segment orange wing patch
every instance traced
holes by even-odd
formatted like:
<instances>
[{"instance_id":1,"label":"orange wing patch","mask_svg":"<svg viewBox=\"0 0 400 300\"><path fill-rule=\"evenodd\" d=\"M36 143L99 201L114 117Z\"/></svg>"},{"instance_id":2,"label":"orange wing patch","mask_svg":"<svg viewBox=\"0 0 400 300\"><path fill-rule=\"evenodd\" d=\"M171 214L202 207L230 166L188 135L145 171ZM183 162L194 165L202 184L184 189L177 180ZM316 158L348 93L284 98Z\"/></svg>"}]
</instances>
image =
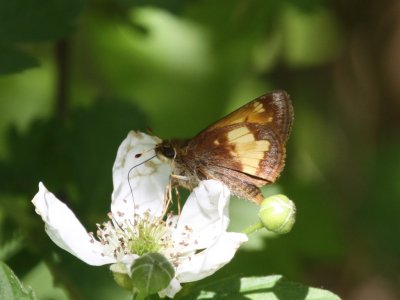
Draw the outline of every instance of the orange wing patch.
<instances>
[{"instance_id":1,"label":"orange wing patch","mask_svg":"<svg viewBox=\"0 0 400 300\"><path fill-rule=\"evenodd\" d=\"M261 97L247 104L235 111L230 114L226 117L214 124L210 126L207 130L210 130L235 124L244 123L254 123L265 124L273 122L273 112L269 111L265 108L263 103Z\"/></svg>"},{"instance_id":2,"label":"orange wing patch","mask_svg":"<svg viewBox=\"0 0 400 300\"><path fill-rule=\"evenodd\" d=\"M231 149L229 153L236 161L240 163L242 167L241 170L243 173L247 173L253 175L257 175L260 167L260 161L265 157L265 152L269 150L270 142L267 140L257 140L254 135L252 131L246 126L242 126L232 130L227 133L227 143L229 144Z\"/></svg>"},{"instance_id":3,"label":"orange wing patch","mask_svg":"<svg viewBox=\"0 0 400 300\"><path fill-rule=\"evenodd\" d=\"M265 107L264 109L263 103L257 100L253 103L254 108L254 112L257 113L261 113L265 112Z\"/></svg>"},{"instance_id":4,"label":"orange wing patch","mask_svg":"<svg viewBox=\"0 0 400 300\"><path fill-rule=\"evenodd\" d=\"M258 175L259 173L260 163L263 159L265 155L265 152L269 150L270 142L265 140L255 141L251 143L239 144L235 144L235 152L239 160L242 165L242 172L254 175Z\"/></svg>"},{"instance_id":5,"label":"orange wing patch","mask_svg":"<svg viewBox=\"0 0 400 300\"><path fill-rule=\"evenodd\" d=\"M264 95L257 98L245 105L208 127L204 131L209 131L228 126L243 123L252 123L262 125L270 125L276 132L279 136L283 144L285 144L289 136L293 119L293 107L292 107L289 95L284 91L276 91Z\"/></svg>"},{"instance_id":6,"label":"orange wing patch","mask_svg":"<svg viewBox=\"0 0 400 300\"><path fill-rule=\"evenodd\" d=\"M228 143L232 144L241 143L247 143L255 141L255 139L253 134L246 126L242 126L231 130L227 132L227 135Z\"/></svg>"},{"instance_id":7,"label":"orange wing patch","mask_svg":"<svg viewBox=\"0 0 400 300\"><path fill-rule=\"evenodd\" d=\"M289 95L284 91L276 91L261 96L246 104L210 126L205 130L210 130L235 124L244 123L254 123L266 125L271 123L275 127L282 129L283 138L286 142L292 124L293 114L293 109L291 105Z\"/></svg>"}]
</instances>

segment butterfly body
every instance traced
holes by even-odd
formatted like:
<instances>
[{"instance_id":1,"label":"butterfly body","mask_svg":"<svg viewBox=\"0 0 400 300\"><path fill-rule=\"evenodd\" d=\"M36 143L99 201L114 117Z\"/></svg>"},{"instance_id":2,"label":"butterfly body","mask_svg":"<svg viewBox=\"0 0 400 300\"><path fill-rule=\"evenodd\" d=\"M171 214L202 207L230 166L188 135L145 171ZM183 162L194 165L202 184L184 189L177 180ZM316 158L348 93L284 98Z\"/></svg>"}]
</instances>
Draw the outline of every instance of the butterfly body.
<instances>
[{"instance_id":1,"label":"butterfly body","mask_svg":"<svg viewBox=\"0 0 400 300\"><path fill-rule=\"evenodd\" d=\"M187 140L165 140L155 147L157 156L171 161L173 168L173 183L191 190L202 180L209 179L215 179L223 182L234 195L254 202L259 204L263 198L260 187L275 181L283 169L286 154L285 145L289 136L293 119L293 108L288 94L283 91L276 91L257 98L208 127L191 139Z\"/></svg>"}]
</instances>

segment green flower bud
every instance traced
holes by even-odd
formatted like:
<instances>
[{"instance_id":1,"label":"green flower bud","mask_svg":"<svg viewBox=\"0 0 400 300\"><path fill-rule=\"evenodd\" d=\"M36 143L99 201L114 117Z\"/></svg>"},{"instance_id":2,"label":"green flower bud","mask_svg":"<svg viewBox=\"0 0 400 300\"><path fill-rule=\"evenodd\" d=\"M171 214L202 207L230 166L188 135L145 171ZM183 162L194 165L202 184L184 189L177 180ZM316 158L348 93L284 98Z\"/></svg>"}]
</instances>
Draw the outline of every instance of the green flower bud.
<instances>
[{"instance_id":1,"label":"green flower bud","mask_svg":"<svg viewBox=\"0 0 400 300\"><path fill-rule=\"evenodd\" d=\"M265 228L275 233L280 234L284 234L290 232L295 222L295 218L296 210L295 204L289 199L285 195L279 194L280 195L275 195L265 198L261 204L259 212L259 217Z\"/></svg>"},{"instance_id":2,"label":"green flower bud","mask_svg":"<svg viewBox=\"0 0 400 300\"><path fill-rule=\"evenodd\" d=\"M110 270L112 271L114 279L119 286L130 291L132 291L133 286L132 281L128 274L128 271L124 264L114 264L110 266Z\"/></svg>"},{"instance_id":3,"label":"green flower bud","mask_svg":"<svg viewBox=\"0 0 400 300\"><path fill-rule=\"evenodd\" d=\"M166 288L175 275L174 269L170 262L161 254L157 253L148 253L135 260L131 268L131 277L132 283L134 288L138 290L141 295L144 296L150 295L156 293L165 288Z\"/></svg>"}]
</instances>

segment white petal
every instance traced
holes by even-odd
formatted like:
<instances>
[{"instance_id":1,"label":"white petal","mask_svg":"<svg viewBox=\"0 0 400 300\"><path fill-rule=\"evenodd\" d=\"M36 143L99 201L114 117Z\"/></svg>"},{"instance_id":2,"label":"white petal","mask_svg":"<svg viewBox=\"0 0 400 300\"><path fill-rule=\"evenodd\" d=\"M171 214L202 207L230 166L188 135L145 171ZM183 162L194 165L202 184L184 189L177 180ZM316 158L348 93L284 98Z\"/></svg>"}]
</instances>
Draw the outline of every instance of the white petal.
<instances>
[{"instance_id":1,"label":"white petal","mask_svg":"<svg viewBox=\"0 0 400 300\"><path fill-rule=\"evenodd\" d=\"M112 199L111 211L113 212L114 216L122 213L126 216L133 216L134 213L141 213L150 210L153 215L158 216L162 213L163 207L165 189L168 183L171 172L171 166L167 163L160 161L155 155L154 147L162 141L159 138L139 132L131 131L118 149L116 160L113 167L113 181L114 189ZM140 154L139 158L134 156Z\"/></svg>"},{"instance_id":2,"label":"white petal","mask_svg":"<svg viewBox=\"0 0 400 300\"><path fill-rule=\"evenodd\" d=\"M163 290L162 290L157 294L162 298L166 297L172 298L174 297L176 293L178 293L181 289L182 288L179 282L176 278L173 278L169 284L168 287Z\"/></svg>"},{"instance_id":3,"label":"white petal","mask_svg":"<svg viewBox=\"0 0 400 300\"><path fill-rule=\"evenodd\" d=\"M225 232L229 224L229 205L230 193L227 187L219 181L213 180L206 180L200 182L199 186L194 189L183 207L174 236L175 244L179 245L182 238L189 227L191 232L190 236L190 240L185 240L185 244L189 244L184 251L189 251L195 249L201 249L206 248L215 241L215 240L221 233Z\"/></svg>"},{"instance_id":4,"label":"white petal","mask_svg":"<svg viewBox=\"0 0 400 300\"><path fill-rule=\"evenodd\" d=\"M246 235L241 233L225 232L215 241L215 243L205 250L195 255L191 256L191 258L184 261L179 265L176 271L176 277L181 283L186 282L196 281L206 277L214 273L221 268L231 260L239 247L242 243L247 241L248 239Z\"/></svg>"},{"instance_id":5,"label":"white petal","mask_svg":"<svg viewBox=\"0 0 400 300\"><path fill-rule=\"evenodd\" d=\"M42 183L39 183L39 191L35 196L32 201L35 206L35 210L42 218L45 223L46 232L55 244L67 251L88 264L93 265L102 265L115 262L114 257L107 257L102 255L103 246L100 242L93 240L71 210L63 203L56 198L53 194L48 191Z\"/></svg>"}]
</instances>

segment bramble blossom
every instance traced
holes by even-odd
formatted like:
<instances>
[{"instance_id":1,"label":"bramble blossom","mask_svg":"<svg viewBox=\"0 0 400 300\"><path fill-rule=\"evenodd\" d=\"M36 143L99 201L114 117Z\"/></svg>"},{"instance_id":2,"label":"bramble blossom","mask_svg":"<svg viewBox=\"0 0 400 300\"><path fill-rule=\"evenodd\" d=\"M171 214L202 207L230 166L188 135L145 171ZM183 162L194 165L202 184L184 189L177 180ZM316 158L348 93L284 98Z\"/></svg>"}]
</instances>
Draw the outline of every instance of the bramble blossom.
<instances>
[{"instance_id":1,"label":"bramble blossom","mask_svg":"<svg viewBox=\"0 0 400 300\"><path fill-rule=\"evenodd\" d=\"M89 233L66 205L59 200L40 183L38 192L32 201L38 214L43 218L47 234L58 246L90 265L97 266L108 264L123 265L127 275L130 276L130 268L135 260L146 253L160 253L170 262L176 273L167 287L159 292L160 296L173 297L181 288L181 283L196 281L211 275L230 261L241 244L248 240L245 234L226 231L229 223L229 214L228 210L230 193L226 186L215 180L203 180L190 194L179 215L171 214L165 199L165 193L171 171L170 165L154 157L154 147L160 142L158 138L141 133L131 131L119 148L113 170L113 180L114 190L112 194L111 211L107 222L97 225L98 229L96 234Z\"/></svg>"}]
</instances>

